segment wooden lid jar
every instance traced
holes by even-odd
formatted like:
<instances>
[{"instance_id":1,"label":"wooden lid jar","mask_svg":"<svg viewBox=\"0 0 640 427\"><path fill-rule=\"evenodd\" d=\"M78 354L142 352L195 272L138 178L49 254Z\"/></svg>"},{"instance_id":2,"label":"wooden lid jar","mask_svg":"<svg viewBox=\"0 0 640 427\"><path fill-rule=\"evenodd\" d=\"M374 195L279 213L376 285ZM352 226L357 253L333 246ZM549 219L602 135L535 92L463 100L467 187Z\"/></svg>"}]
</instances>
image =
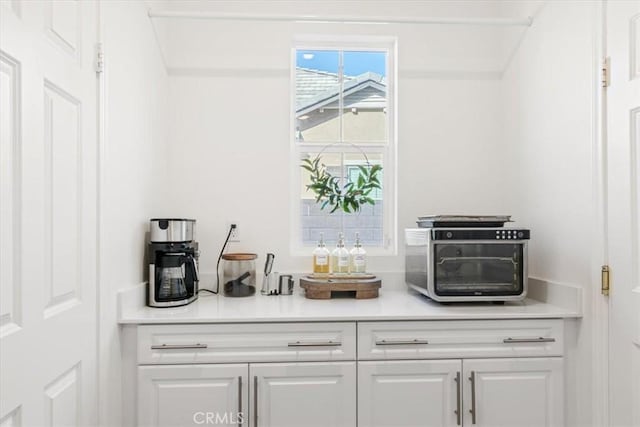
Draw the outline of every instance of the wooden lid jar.
<instances>
[{"instance_id":1,"label":"wooden lid jar","mask_svg":"<svg viewBox=\"0 0 640 427\"><path fill-rule=\"evenodd\" d=\"M223 295L229 297L245 297L254 295L256 291L256 264L257 254L251 253L230 253L222 255L223 265Z\"/></svg>"}]
</instances>

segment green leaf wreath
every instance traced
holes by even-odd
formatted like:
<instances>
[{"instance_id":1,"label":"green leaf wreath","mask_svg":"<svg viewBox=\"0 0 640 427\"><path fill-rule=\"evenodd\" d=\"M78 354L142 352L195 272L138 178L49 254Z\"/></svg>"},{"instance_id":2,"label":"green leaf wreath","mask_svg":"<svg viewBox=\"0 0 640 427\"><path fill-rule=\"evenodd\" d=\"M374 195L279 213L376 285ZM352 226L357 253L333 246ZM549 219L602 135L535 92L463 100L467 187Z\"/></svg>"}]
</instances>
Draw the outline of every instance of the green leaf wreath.
<instances>
[{"instance_id":1,"label":"green leaf wreath","mask_svg":"<svg viewBox=\"0 0 640 427\"><path fill-rule=\"evenodd\" d=\"M375 201L370 195L375 189L381 189L379 174L382 169L381 164L370 165L365 155L367 165L358 165L359 173L356 180L347 182L344 186L340 187L340 177L331 175L328 171L326 166L321 160L320 154L313 159L308 158L302 160L301 167L310 173L311 184L306 185L307 191L312 191L315 195L315 203L321 203L321 210L328 206L332 208L330 214L340 209L347 213L359 212L364 204L374 205Z\"/></svg>"}]
</instances>

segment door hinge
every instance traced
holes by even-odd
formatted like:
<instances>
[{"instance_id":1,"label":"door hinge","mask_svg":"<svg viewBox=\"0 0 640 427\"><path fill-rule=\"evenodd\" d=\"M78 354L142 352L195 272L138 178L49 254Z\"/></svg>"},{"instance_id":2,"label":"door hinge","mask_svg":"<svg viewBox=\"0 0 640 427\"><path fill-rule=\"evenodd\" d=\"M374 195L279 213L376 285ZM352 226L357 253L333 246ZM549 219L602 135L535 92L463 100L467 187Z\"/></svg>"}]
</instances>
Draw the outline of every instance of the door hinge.
<instances>
[{"instance_id":1,"label":"door hinge","mask_svg":"<svg viewBox=\"0 0 640 427\"><path fill-rule=\"evenodd\" d=\"M102 73L104 70L104 55L102 43L97 43L96 46L95 70L98 74Z\"/></svg>"},{"instance_id":2,"label":"door hinge","mask_svg":"<svg viewBox=\"0 0 640 427\"><path fill-rule=\"evenodd\" d=\"M602 68L602 87L605 88L609 87L611 82L610 71L610 57L605 57L603 61Z\"/></svg>"},{"instance_id":3,"label":"door hinge","mask_svg":"<svg viewBox=\"0 0 640 427\"><path fill-rule=\"evenodd\" d=\"M610 285L610 269L608 265L603 265L601 269L601 291L603 295L607 296L609 295Z\"/></svg>"}]
</instances>

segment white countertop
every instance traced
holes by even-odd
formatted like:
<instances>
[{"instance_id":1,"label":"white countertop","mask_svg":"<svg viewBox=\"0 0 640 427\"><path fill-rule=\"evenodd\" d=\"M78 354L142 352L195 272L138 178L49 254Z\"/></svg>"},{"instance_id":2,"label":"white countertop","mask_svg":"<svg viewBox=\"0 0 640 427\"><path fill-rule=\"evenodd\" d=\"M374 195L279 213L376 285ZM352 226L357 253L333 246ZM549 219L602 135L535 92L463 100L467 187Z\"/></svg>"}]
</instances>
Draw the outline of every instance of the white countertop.
<instances>
[{"instance_id":1,"label":"white countertop","mask_svg":"<svg viewBox=\"0 0 640 427\"><path fill-rule=\"evenodd\" d=\"M497 305L489 303L469 303L439 304L414 291L406 289L396 290L387 290L381 289L379 298L360 300L352 298L336 298L328 300L316 300L306 299L299 289L297 294L289 296L264 296L258 293L252 297L232 298L205 293L201 293L199 299L187 306L172 308L153 308L139 305L123 304L121 308L119 323L124 324L224 323L266 322L365 321L418 320L506 319L543 318L565 318L582 316L577 311L529 299L519 302L508 302L503 305Z\"/></svg>"}]
</instances>

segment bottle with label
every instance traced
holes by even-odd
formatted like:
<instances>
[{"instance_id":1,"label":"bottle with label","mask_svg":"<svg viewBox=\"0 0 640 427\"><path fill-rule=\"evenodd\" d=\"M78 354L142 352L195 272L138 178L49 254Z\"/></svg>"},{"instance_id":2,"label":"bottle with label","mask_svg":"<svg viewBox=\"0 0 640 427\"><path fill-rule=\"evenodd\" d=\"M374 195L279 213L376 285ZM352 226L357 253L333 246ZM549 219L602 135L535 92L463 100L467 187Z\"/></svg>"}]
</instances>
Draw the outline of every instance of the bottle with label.
<instances>
[{"instance_id":1,"label":"bottle with label","mask_svg":"<svg viewBox=\"0 0 640 427\"><path fill-rule=\"evenodd\" d=\"M366 251L362 247L359 237L359 233L356 233L356 239L354 248L350 252L350 269L351 273L366 273Z\"/></svg>"},{"instance_id":2,"label":"bottle with label","mask_svg":"<svg viewBox=\"0 0 640 427\"><path fill-rule=\"evenodd\" d=\"M328 274L330 265L329 262L330 254L329 250L325 246L323 237L323 233L320 233L320 239L317 248L313 252L313 273L324 273Z\"/></svg>"},{"instance_id":3,"label":"bottle with label","mask_svg":"<svg viewBox=\"0 0 640 427\"><path fill-rule=\"evenodd\" d=\"M339 238L336 249L332 251L331 255L332 273L349 273L349 251L345 247L344 242L344 238L343 233L339 233Z\"/></svg>"}]
</instances>

